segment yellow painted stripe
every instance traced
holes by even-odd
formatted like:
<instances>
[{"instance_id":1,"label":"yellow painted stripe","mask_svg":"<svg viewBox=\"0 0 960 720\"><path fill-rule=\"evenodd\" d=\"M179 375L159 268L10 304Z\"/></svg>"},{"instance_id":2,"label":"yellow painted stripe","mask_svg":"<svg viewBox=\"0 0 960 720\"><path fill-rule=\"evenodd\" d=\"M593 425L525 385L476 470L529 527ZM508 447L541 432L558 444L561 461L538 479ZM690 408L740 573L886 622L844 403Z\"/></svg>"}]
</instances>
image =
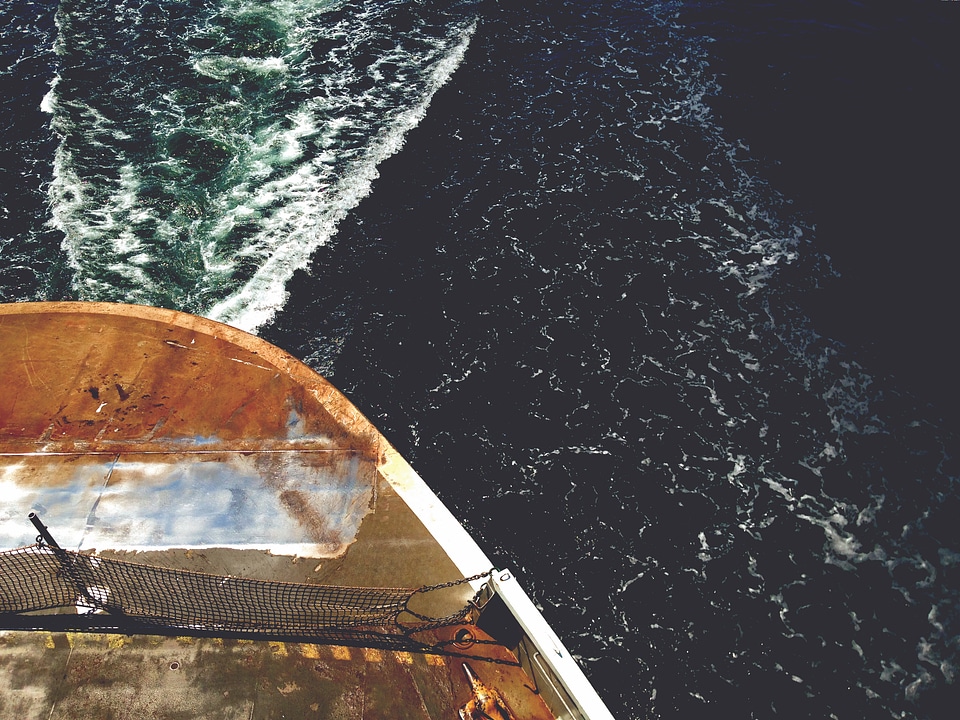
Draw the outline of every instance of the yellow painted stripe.
<instances>
[{"instance_id":1,"label":"yellow painted stripe","mask_svg":"<svg viewBox=\"0 0 960 720\"><path fill-rule=\"evenodd\" d=\"M331 646L331 652L334 658L338 660L350 660L351 656L350 649L345 646Z\"/></svg>"},{"instance_id":2,"label":"yellow painted stripe","mask_svg":"<svg viewBox=\"0 0 960 720\"><path fill-rule=\"evenodd\" d=\"M319 647L317 645L309 644L300 644L300 651L302 656L309 659L319 659L320 657Z\"/></svg>"},{"instance_id":3,"label":"yellow painted stripe","mask_svg":"<svg viewBox=\"0 0 960 720\"><path fill-rule=\"evenodd\" d=\"M382 654L378 649L374 648L363 648L364 659L369 662L382 662Z\"/></svg>"}]
</instances>

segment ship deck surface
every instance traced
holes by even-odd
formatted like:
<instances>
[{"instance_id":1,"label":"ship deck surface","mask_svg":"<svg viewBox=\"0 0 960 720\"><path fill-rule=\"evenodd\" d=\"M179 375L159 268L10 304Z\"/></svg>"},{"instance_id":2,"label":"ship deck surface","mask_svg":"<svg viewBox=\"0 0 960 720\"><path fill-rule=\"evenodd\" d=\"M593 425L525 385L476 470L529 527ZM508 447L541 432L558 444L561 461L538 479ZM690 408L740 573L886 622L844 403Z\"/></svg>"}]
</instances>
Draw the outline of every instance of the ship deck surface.
<instances>
[{"instance_id":1,"label":"ship deck surface","mask_svg":"<svg viewBox=\"0 0 960 720\"><path fill-rule=\"evenodd\" d=\"M0 496L0 550L29 545L36 535L26 516L36 511L63 548L183 570L273 581L368 587L420 587L462 581L469 573L489 570L479 550L454 559L406 500L411 485L394 450L352 405L326 381L283 352L245 333L181 313L142 307L59 303L0 306ZM97 718L450 717L472 696L459 650L443 655L388 649L249 639L5 630L0 635L0 716L26 718ZM551 717L509 649L480 643L463 651L477 676L504 692L516 717ZM420 596L417 612L440 617L458 610L473 597L476 583L460 583Z\"/></svg>"}]
</instances>

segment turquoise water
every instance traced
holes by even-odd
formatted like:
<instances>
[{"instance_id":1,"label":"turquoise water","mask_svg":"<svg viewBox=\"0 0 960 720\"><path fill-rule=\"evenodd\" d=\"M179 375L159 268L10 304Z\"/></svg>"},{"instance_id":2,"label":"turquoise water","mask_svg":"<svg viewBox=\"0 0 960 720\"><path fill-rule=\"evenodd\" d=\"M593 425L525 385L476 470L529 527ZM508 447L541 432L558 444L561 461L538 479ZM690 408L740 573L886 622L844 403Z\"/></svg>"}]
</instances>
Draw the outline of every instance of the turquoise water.
<instances>
[{"instance_id":1,"label":"turquoise water","mask_svg":"<svg viewBox=\"0 0 960 720\"><path fill-rule=\"evenodd\" d=\"M380 162L402 148L405 134L422 119L433 95L458 65L477 19L469 6L416 8L404 2L361 6L299 0L295 2L61 3L55 15L55 73L41 104L57 141L48 193L52 227L60 231L75 297L175 307L205 314L252 331L284 304L286 283L317 247L329 242L342 218L369 192Z\"/></svg>"}]
</instances>

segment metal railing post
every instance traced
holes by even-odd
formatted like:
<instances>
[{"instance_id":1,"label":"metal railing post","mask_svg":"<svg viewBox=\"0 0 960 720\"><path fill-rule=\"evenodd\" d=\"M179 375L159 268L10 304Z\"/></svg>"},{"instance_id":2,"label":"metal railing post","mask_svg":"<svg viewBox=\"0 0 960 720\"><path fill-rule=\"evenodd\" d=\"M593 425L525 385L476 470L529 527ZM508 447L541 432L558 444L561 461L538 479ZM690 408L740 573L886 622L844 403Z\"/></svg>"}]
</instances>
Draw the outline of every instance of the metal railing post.
<instances>
[{"instance_id":1,"label":"metal railing post","mask_svg":"<svg viewBox=\"0 0 960 720\"><path fill-rule=\"evenodd\" d=\"M43 524L39 517L35 512L31 511L28 515L28 517L39 532L39 536L47 545L56 550L60 550L62 549L53 538L49 532L48 528Z\"/></svg>"}]
</instances>

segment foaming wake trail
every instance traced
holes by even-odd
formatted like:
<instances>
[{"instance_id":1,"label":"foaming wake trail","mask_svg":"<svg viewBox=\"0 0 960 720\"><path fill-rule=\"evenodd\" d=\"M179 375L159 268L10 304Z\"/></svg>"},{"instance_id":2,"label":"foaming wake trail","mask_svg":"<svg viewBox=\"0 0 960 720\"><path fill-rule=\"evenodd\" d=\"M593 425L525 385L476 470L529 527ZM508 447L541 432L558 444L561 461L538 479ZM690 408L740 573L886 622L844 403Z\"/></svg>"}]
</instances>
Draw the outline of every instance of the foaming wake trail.
<instances>
[{"instance_id":1,"label":"foaming wake trail","mask_svg":"<svg viewBox=\"0 0 960 720\"><path fill-rule=\"evenodd\" d=\"M159 305L207 315L252 332L269 320L286 299L285 283L336 230L337 224L370 191L379 163L402 147L405 134L422 120L433 96L460 64L476 23L468 3L430 4L310 1L262 3L240 0L214 6L197 0L170 6L143 6L131 0L114 4L107 22L98 2L82 0L60 9L57 17L59 70L44 105L59 141L49 193L53 226L63 233L77 298Z\"/></svg>"},{"instance_id":2,"label":"foaming wake trail","mask_svg":"<svg viewBox=\"0 0 960 720\"><path fill-rule=\"evenodd\" d=\"M211 318L251 332L271 320L275 313L282 308L287 298L286 283L297 269L304 267L314 250L325 243L334 235L338 223L370 192L372 184L378 176L377 165L401 149L407 132L418 125L425 116L433 95L450 77L461 62L475 28L475 23L464 30L459 42L434 66L418 102L398 114L391 125L384 127L342 177L336 178L332 187L324 184L329 178L320 159L311 169L314 174L305 176L301 170L294 182L305 184L300 193L301 199L283 208L262 241L274 249L250 280L238 291L212 308L207 314ZM332 199L329 203L315 201L325 194Z\"/></svg>"}]
</instances>

